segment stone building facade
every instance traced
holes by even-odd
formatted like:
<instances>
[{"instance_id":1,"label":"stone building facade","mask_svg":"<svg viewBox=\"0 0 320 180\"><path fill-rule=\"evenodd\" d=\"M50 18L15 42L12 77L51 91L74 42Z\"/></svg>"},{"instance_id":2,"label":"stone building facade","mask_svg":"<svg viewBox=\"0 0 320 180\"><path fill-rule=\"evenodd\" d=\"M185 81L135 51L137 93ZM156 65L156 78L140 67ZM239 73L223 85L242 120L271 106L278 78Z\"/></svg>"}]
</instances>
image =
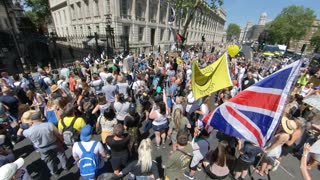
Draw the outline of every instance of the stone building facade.
<instances>
[{"instance_id":1,"label":"stone building facade","mask_svg":"<svg viewBox=\"0 0 320 180\"><path fill-rule=\"evenodd\" d=\"M170 11L170 7L164 0L49 0L52 15L56 34L60 37L68 37L68 44L73 46L82 47L84 44L78 41L89 41L88 36L91 37L96 33L102 37L107 34L106 27L108 24L114 29L115 48L121 48L122 41L121 36L127 36L129 40L130 49L138 49L146 52L160 46L164 50L168 50L170 45L174 40L173 34L170 27L181 33L186 17L177 20L173 26L168 23ZM226 20L226 12L220 8L209 16L202 15L200 11L195 13L195 15L189 26L187 37L187 44L191 44L202 43L201 38L204 34L207 43L218 43L222 41L224 25ZM102 42L105 39L101 38Z\"/></svg>"}]
</instances>

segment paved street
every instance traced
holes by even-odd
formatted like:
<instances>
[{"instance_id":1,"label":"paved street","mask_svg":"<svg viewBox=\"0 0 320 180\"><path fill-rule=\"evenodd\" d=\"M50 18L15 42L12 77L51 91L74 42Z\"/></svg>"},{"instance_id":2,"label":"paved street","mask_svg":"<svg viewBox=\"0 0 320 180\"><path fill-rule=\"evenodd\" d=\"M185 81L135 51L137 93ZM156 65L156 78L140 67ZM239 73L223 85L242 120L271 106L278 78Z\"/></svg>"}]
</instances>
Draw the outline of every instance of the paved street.
<instances>
[{"instance_id":1,"label":"paved street","mask_svg":"<svg viewBox=\"0 0 320 180\"><path fill-rule=\"evenodd\" d=\"M35 152L33 147L29 140L24 140L15 145L15 153L17 156L21 156L25 158L25 166L32 177L37 180L52 179L68 180L75 179L79 179L79 174L78 169L75 165L67 172L63 171L58 178L50 178L49 171L46 166L44 162L42 162L40 158L39 153ZM290 155L283 158L282 162L282 166L294 176L292 177L280 168L275 172L271 172L270 177L261 177L256 174L251 175L251 180L265 179L278 180L291 179L295 179L299 180L302 179L299 169L299 160ZM159 149L161 150L154 149L153 157L159 164L167 161L169 153L172 147L168 145L168 141L165 149ZM316 169L312 169L310 173L313 179L320 179L320 171ZM211 149L214 149L218 143L213 132L210 138L209 142L211 142ZM202 180L211 178L206 177L203 171L196 174L196 179ZM71 151L69 148L66 152L67 156L69 159L69 163L72 163ZM111 174L110 173L105 175L103 179L109 179ZM96 139L101 136L95 136ZM110 167L107 168L110 170Z\"/></svg>"}]
</instances>

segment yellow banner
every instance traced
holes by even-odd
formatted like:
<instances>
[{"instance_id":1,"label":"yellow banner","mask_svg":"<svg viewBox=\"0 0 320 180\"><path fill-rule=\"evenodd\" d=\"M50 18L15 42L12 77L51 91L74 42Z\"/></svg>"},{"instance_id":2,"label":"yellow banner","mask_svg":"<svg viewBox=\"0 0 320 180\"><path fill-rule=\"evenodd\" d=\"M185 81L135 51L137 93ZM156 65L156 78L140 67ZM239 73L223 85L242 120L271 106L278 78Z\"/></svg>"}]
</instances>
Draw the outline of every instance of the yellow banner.
<instances>
[{"instance_id":1,"label":"yellow banner","mask_svg":"<svg viewBox=\"0 0 320 180\"><path fill-rule=\"evenodd\" d=\"M232 83L229 72L227 59L227 55L225 52L225 54L221 56L218 60L206 67L202 69L199 68L197 62L194 62L192 66L192 89L195 99L198 99L205 96L222 89L228 87L232 86Z\"/></svg>"}]
</instances>

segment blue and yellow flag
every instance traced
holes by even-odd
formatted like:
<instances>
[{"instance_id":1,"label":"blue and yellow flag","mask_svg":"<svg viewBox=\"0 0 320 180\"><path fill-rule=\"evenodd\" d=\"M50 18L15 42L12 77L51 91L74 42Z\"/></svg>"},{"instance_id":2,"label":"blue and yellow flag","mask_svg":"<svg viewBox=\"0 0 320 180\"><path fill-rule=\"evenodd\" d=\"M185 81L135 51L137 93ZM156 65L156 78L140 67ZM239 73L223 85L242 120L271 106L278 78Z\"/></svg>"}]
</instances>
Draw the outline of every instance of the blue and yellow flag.
<instances>
[{"instance_id":1,"label":"blue and yellow flag","mask_svg":"<svg viewBox=\"0 0 320 180\"><path fill-rule=\"evenodd\" d=\"M225 52L225 54L221 56L218 60L206 67L202 69L199 68L197 62L194 62L192 66L192 89L195 99L198 99L205 96L222 89L228 87L232 86L232 82L230 76L227 60L227 55Z\"/></svg>"}]
</instances>

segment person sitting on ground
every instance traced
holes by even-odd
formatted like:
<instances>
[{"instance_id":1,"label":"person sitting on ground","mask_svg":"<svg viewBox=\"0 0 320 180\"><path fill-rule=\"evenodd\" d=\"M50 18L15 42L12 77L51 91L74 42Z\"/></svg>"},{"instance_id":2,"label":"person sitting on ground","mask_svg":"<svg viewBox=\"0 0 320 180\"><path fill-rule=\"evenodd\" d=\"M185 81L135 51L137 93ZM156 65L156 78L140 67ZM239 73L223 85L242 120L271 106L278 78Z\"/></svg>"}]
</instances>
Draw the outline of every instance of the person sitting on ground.
<instances>
[{"instance_id":1,"label":"person sitting on ground","mask_svg":"<svg viewBox=\"0 0 320 180\"><path fill-rule=\"evenodd\" d=\"M152 144L151 140L148 138L143 140L142 140L140 145L138 149L138 160L133 161L120 172L119 175L122 176L126 175L130 173L130 178L137 179L143 178L147 180L156 179L156 180L160 179L159 177L159 173L158 168L156 162L152 160Z\"/></svg>"}]
</instances>

